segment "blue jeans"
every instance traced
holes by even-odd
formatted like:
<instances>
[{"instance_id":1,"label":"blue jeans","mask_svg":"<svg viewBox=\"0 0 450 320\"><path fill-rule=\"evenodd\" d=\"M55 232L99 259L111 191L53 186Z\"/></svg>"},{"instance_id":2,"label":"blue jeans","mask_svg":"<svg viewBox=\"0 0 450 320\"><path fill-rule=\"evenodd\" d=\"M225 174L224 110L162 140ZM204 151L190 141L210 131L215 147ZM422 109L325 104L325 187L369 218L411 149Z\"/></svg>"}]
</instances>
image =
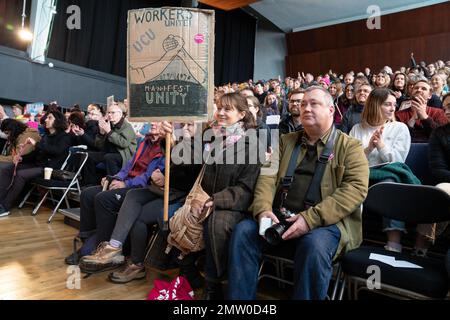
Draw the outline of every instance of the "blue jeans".
<instances>
[{"instance_id":1,"label":"blue jeans","mask_svg":"<svg viewBox=\"0 0 450 320\"><path fill-rule=\"evenodd\" d=\"M405 223L401 221L385 218L383 216L383 232L390 231L395 231L393 230L399 231L406 232Z\"/></svg>"},{"instance_id":2,"label":"blue jeans","mask_svg":"<svg viewBox=\"0 0 450 320\"><path fill-rule=\"evenodd\" d=\"M299 238L291 240L295 248L294 259L294 299L309 300L325 300L332 273L332 266L333 258L337 250L340 239L340 232L336 225L318 228L313 230ZM258 271L264 247L269 245L258 233L258 222L248 219L238 223L233 232L229 249L228 281L229 279L228 298L232 300L248 300L256 298L258 279Z\"/></svg>"}]
</instances>

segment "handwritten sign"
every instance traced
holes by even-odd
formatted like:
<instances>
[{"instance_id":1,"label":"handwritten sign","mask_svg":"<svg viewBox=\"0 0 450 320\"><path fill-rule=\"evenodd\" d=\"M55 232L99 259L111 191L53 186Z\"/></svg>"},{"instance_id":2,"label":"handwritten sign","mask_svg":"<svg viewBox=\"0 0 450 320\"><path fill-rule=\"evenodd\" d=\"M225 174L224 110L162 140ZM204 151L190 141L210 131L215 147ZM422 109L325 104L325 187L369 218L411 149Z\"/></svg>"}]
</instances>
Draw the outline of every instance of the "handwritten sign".
<instances>
[{"instance_id":1,"label":"handwritten sign","mask_svg":"<svg viewBox=\"0 0 450 320\"><path fill-rule=\"evenodd\" d=\"M213 97L214 27L214 11L185 8L165 7L167 8L151 8L128 11L128 72L127 76L130 117L133 121L156 121L160 120L185 121L206 121L213 110Z\"/></svg>"}]
</instances>

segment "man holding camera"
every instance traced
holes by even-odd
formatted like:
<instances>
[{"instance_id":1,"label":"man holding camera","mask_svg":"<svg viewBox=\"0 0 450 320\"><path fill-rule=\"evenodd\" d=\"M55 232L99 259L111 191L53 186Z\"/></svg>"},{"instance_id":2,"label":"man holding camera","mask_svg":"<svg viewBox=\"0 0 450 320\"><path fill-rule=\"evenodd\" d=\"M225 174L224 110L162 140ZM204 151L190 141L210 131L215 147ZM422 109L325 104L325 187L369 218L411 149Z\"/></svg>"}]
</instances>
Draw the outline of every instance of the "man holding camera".
<instances>
[{"instance_id":1,"label":"man holding camera","mask_svg":"<svg viewBox=\"0 0 450 320\"><path fill-rule=\"evenodd\" d=\"M410 130L412 142L428 142L431 132L438 127L447 124L447 120L442 109L435 108L427 106L428 101L432 95L432 89L427 79L423 78L415 83L412 93L412 98L408 108L396 112L396 118L407 125Z\"/></svg>"},{"instance_id":2,"label":"man holding camera","mask_svg":"<svg viewBox=\"0 0 450 320\"><path fill-rule=\"evenodd\" d=\"M293 255L294 265L294 299L325 299L332 274L332 261L341 254L359 246L362 240L361 210L360 206L367 195L369 171L368 164L360 142L334 128L333 124L334 110L333 99L327 90L317 86L306 89L300 108L301 122L305 130L281 136L278 161L279 165L277 173L268 174L262 171L257 183L252 210L256 221L248 219L239 223L233 232L230 245L229 276L229 299L256 299L259 265L263 251L270 248L268 241L274 243L273 234L281 236L282 242L274 249L278 252L290 249L289 256ZM268 218L277 225L270 227L267 232L258 231L260 223ZM288 171L293 173L288 177Z\"/></svg>"}]
</instances>

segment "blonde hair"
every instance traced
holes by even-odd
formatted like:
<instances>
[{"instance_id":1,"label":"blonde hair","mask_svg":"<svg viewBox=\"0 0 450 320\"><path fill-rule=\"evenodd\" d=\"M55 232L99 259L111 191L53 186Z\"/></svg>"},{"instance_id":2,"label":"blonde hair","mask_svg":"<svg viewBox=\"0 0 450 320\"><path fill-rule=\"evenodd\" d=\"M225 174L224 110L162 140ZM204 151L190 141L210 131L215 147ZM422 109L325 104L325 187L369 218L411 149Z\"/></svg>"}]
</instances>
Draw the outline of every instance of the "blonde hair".
<instances>
[{"instance_id":1,"label":"blonde hair","mask_svg":"<svg viewBox=\"0 0 450 320\"><path fill-rule=\"evenodd\" d=\"M114 106L114 105L118 107L122 112L123 113L123 117L126 117L127 115L127 110L128 112L126 105L122 102L116 102L113 104L109 106Z\"/></svg>"}]
</instances>

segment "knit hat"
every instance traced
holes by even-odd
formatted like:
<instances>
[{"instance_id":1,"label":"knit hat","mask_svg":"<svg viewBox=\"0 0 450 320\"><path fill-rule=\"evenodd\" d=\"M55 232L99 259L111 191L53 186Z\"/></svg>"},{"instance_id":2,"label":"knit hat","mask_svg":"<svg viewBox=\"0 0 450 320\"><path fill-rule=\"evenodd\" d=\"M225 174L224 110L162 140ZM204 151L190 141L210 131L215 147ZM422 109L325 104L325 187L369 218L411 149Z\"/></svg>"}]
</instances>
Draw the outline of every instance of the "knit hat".
<instances>
[{"instance_id":1,"label":"knit hat","mask_svg":"<svg viewBox=\"0 0 450 320\"><path fill-rule=\"evenodd\" d=\"M324 83L328 86L330 86L330 79L326 77L322 78L321 78L319 82L319 84L323 82Z\"/></svg>"}]
</instances>

